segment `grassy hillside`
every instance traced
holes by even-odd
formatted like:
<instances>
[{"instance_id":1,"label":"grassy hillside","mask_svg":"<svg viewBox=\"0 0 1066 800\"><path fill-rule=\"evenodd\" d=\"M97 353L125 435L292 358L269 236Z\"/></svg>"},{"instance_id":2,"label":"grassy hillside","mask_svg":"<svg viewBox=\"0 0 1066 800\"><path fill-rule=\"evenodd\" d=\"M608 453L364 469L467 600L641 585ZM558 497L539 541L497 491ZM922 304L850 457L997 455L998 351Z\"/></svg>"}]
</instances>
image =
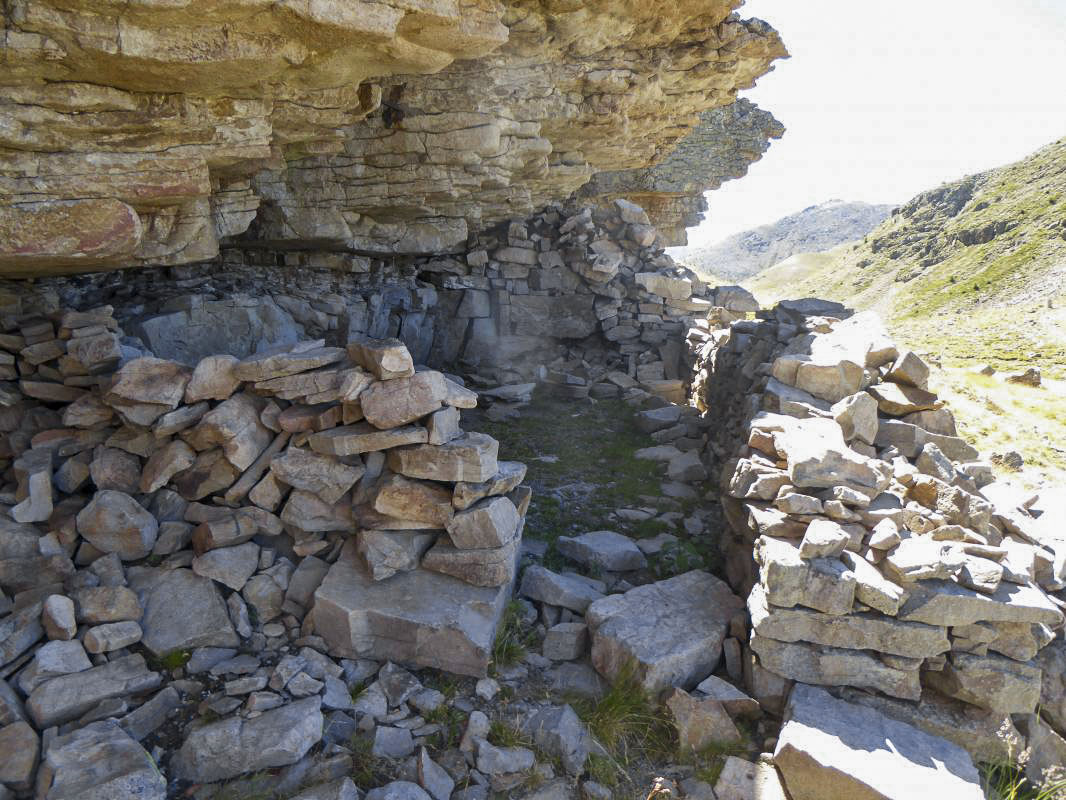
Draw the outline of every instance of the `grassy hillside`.
<instances>
[{"instance_id":1,"label":"grassy hillside","mask_svg":"<svg viewBox=\"0 0 1066 800\"><path fill-rule=\"evenodd\" d=\"M966 435L974 437L985 453L1019 449L1030 465L1025 478L1034 479L1041 470L1047 476L1066 477L1066 142L1064 138L1019 162L927 191L903 206L864 239L824 253L794 255L744 283L765 306L785 297L819 296L840 301L856 308L877 310L899 341L941 363L940 388L953 401ZM987 363L1003 373L1038 366L1046 379L1044 388L1034 390L974 374L973 367Z\"/></svg>"},{"instance_id":2,"label":"grassy hillside","mask_svg":"<svg viewBox=\"0 0 1066 800\"><path fill-rule=\"evenodd\" d=\"M755 276L745 284L765 305L781 297L816 295L880 311L897 335L918 347L942 353L948 363L972 363L976 358L1004 370L1036 365L1052 377L1066 378L1066 142L1065 138L1015 164L967 178L917 196L860 242L843 245L827 253L795 256Z\"/></svg>"}]
</instances>

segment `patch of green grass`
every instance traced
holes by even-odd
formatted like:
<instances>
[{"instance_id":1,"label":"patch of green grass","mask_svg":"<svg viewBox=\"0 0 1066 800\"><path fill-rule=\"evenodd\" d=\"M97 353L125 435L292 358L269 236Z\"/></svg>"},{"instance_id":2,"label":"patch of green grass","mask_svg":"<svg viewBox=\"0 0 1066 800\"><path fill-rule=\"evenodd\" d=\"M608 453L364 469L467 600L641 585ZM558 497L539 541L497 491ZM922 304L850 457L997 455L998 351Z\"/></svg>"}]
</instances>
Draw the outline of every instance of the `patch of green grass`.
<instances>
[{"instance_id":1,"label":"patch of green grass","mask_svg":"<svg viewBox=\"0 0 1066 800\"><path fill-rule=\"evenodd\" d=\"M492 652L492 667L496 669L518 663L525 655L528 647L532 642L532 633L524 630L521 621L521 606L518 601L512 599L506 607L497 629Z\"/></svg>"},{"instance_id":2,"label":"patch of green grass","mask_svg":"<svg viewBox=\"0 0 1066 800\"><path fill-rule=\"evenodd\" d=\"M525 535L553 542L560 536L576 535L593 530L609 529L631 533L611 515L618 508L643 504L640 496L660 494L662 464L633 458L636 450L652 445L652 440L636 428L633 420L635 411L620 400L605 400L577 407L572 401L537 396L532 404L524 408L519 418L507 423L478 420L476 427L501 441L500 451L512 459L524 461L529 469L527 480L535 490L525 529Z\"/></svg>"},{"instance_id":3,"label":"patch of green grass","mask_svg":"<svg viewBox=\"0 0 1066 800\"><path fill-rule=\"evenodd\" d=\"M153 659L153 667L158 670L172 670L184 667L190 659L192 654L190 650L175 650L156 659Z\"/></svg>"},{"instance_id":4,"label":"patch of green grass","mask_svg":"<svg viewBox=\"0 0 1066 800\"><path fill-rule=\"evenodd\" d=\"M672 723L641 684L634 664L629 664L621 670L607 692L599 699L576 698L572 705L591 733L622 766L638 758L647 758L653 760L667 760L676 756L677 744L676 731Z\"/></svg>"},{"instance_id":5,"label":"patch of green grass","mask_svg":"<svg viewBox=\"0 0 1066 800\"><path fill-rule=\"evenodd\" d=\"M712 541L707 539L695 540L680 540L667 544L659 554L649 559L649 563L656 576L660 580L694 570L699 569L717 572L721 562L721 555Z\"/></svg>"},{"instance_id":6,"label":"patch of green grass","mask_svg":"<svg viewBox=\"0 0 1066 800\"><path fill-rule=\"evenodd\" d=\"M385 761L372 754L373 739L364 734L356 734L349 741L349 749L352 755L352 767L349 774L353 781L363 790L376 787L388 782L391 778Z\"/></svg>"},{"instance_id":7,"label":"patch of green grass","mask_svg":"<svg viewBox=\"0 0 1066 800\"><path fill-rule=\"evenodd\" d=\"M423 715L427 722L441 725L441 731L435 735L434 749L441 751L457 747L460 741L466 722L466 714L447 703L443 703L437 708Z\"/></svg>"},{"instance_id":8,"label":"patch of green grass","mask_svg":"<svg viewBox=\"0 0 1066 800\"><path fill-rule=\"evenodd\" d=\"M597 783L613 788L619 785L621 781L627 777L625 770L614 759L599 753L591 753L586 762L586 770L591 780Z\"/></svg>"},{"instance_id":9,"label":"patch of green grass","mask_svg":"<svg viewBox=\"0 0 1066 800\"><path fill-rule=\"evenodd\" d=\"M726 760L729 756L746 757L750 756L746 742L751 740L751 731L741 721L736 724L744 737L741 741L733 742L713 742L695 753L681 753L682 762L691 763L696 767L694 777L713 786L717 781L725 764Z\"/></svg>"},{"instance_id":10,"label":"patch of green grass","mask_svg":"<svg viewBox=\"0 0 1066 800\"><path fill-rule=\"evenodd\" d=\"M492 744L498 747L522 747L532 749L532 742L521 730L517 725L502 719L493 719L490 724L488 739Z\"/></svg>"}]
</instances>

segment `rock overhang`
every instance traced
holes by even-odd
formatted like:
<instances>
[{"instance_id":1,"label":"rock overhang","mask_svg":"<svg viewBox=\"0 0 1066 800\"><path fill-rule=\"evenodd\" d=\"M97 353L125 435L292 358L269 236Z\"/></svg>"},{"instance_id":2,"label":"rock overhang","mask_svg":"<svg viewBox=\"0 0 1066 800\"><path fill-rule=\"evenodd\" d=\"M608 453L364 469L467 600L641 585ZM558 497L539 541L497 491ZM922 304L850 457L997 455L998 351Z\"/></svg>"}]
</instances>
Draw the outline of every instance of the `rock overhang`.
<instances>
[{"instance_id":1,"label":"rock overhang","mask_svg":"<svg viewBox=\"0 0 1066 800\"><path fill-rule=\"evenodd\" d=\"M0 152L8 166L0 186L0 272L11 277L198 262L215 258L220 244L236 237L279 249L308 247L370 253L428 253L458 249L472 231L570 195L599 171L641 170L663 159L713 109L729 105L786 50L768 24L735 16L732 2L649 4L624 9L607 2L563 8L526 8L517 2L344 4L196 2L178 8L20 0L5 19L6 64ZM737 139L724 135L715 160L737 159ZM676 229L678 201L663 202ZM735 173L752 159L740 154Z\"/></svg>"}]
</instances>

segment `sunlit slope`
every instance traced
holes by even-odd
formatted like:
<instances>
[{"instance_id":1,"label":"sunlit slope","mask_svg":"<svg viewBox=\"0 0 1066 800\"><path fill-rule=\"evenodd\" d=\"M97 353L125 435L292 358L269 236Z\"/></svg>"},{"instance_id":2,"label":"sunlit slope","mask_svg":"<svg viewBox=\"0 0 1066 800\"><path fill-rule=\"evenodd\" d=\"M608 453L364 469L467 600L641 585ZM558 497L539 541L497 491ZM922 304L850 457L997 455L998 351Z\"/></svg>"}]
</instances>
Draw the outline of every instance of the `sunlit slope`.
<instances>
[{"instance_id":1,"label":"sunlit slope","mask_svg":"<svg viewBox=\"0 0 1066 800\"><path fill-rule=\"evenodd\" d=\"M897 336L917 349L941 354L948 364L963 365L981 360L1003 370L1038 365L1048 376L1066 377L1066 142L1064 138L1022 161L947 184L914 198L862 240L825 253L797 255L759 274L745 283L765 306L783 297L816 296L838 300L856 308L879 310Z\"/></svg>"}]
</instances>

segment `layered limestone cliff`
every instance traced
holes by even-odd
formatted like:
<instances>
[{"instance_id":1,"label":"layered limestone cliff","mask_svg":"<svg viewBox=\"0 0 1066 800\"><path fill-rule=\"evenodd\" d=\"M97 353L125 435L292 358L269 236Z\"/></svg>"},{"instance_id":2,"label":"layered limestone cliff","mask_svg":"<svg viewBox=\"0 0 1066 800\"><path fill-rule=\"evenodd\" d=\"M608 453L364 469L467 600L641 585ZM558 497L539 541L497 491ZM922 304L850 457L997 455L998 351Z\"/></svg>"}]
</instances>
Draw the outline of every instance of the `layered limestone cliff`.
<instances>
[{"instance_id":1,"label":"layered limestone cliff","mask_svg":"<svg viewBox=\"0 0 1066 800\"><path fill-rule=\"evenodd\" d=\"M204 261L217 256L220 241L234 239L280 248L345 250L366 253L426 253L460 249L472 231L571 195L600 171L638 171L663 161L688 134L719 123L725 132L709 137L708 163L727 163L724 174L738 174L763 148L774 126L744 108L713 123L705 112L735 103L737 89L748 87L786 52L776 32L762 21L739 19L736 0L630 2L622 0L399 0L342 3L325 0L11 0L0 11L0 272L15 276ZM674 231L693 211L675 198L702 191L702 176L689 187L649 185L669 196L661 221L641 182L612 181L609 199L639 193L657 221ZM734 155L736 136L748 143Z\"/></svg>"}]
</instances>

